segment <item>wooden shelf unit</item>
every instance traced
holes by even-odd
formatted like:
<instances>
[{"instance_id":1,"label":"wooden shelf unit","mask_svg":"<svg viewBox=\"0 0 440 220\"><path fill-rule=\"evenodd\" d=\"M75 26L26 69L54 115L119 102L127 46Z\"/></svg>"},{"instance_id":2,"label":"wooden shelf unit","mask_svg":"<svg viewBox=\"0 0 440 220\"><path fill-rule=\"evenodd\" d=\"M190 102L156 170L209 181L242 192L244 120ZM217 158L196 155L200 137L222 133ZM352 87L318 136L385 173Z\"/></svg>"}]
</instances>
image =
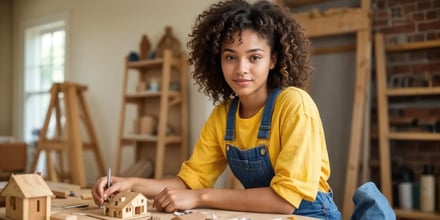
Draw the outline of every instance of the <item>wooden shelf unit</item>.
<instances>
[{"instance_id":1,"label":"wooden shelf unit","mask_svg":"<svg viewBox=\"0 0 440 220\"><path fill-rule=\"evenodd\" d=\"M173 57L171 50L165 50L162 58L149 60L129 61L128 57L126 58L120 121L118 143L116 154L115 174L124 175L121 168L124 147L134 147L134 159L133 164L126 169L128 174L130 169L139 168L142 161L151 161L154 169L154 178L161 178L167 175L175 175L184 159L187 159L188 151L188 76L187 54L182 53L181 57ZM145 134L137 133L126 128L128 117L127 109L130 105L136 107L135 119L148 115L157 119L157 125L156 132L151 134ZM149 80L153 78L160 80L160 87L158 91L150 90L137 90L130 87L130 83L136 73L138 73L138 77L135 83L144 82L146 86ZM178 89L171 88L170 84L174 82L178 84Z\"/></svg>"},{"instance_id":2,"label":"wooden shelf unit","mask_svg":"<svg viewBox=\"0 0 440 220\"><path fill-rule=\"evenodd\" d=\"M400 88L387 88L387 81L386 58L387 53L399 52L416 50L420 50L440 47L440 40L419 42L388 46L385 45L384 37L382 33L375 33L376 74L377 80L377 95L379 142L379 159L380 169L381 189L383 193L391 203L393 198L392 193L391 167L390 154L390 141L394 140L405 141L440 141L440 133L419 132L409 131L391 131L389 121L389 98L400 96L411 97L415 97L436 95L440 95L440 86ZM420 219L440 219L440 213L428 213L417 210L407 210L395 209L396 215L401 218Z\"/></svg>"},{"instance_id":3,"label":"wooden shelf unit","mask_svg":"<svg viewBox=\"0 0 440 220\"><path fill-rule=\"evenodd\" d=\"M433 220L438 220L440 217L440 213L433 213L423 212L415 210L408 210L398 209L394 209L395 212L398 217L406 219L414 219Z\"/></svg>"}]
</instances>

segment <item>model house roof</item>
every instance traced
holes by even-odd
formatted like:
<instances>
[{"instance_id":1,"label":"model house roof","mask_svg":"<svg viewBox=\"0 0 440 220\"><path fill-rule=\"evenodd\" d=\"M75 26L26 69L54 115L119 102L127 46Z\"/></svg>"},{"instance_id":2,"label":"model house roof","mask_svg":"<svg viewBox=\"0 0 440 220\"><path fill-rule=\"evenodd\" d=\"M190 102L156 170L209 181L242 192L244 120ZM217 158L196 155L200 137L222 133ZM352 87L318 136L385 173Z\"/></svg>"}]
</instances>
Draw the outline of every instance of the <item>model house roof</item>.
<instances>
[{"instance_id":1,"label":"model house roof","mask_svg":"<svg viewBox=\"0 0 440 220\"><path fill-rule=\"evenodd\" d=\"M53 194L42 177L37 174L22 174L18 175L11 175L11 176L7 184L1 192L0 195L5 197L8 196L13 196L21 198L29 198L47 196L53 196Z\"/></svg>"},{"instance_id":2,"label":"model house roof","mask_svg":"<svg viewBox=\"0 0 440 220\"><path fill-rule=\"evenodd\" d=\"M123 191L113 196L108 203L105 204L106 207L111 207L115 208L120 209L124 208L125 206L134 200L134 199L139 198L145 199L145 203L147 202L147 198L141 193L137 192Z\"/></svg>"}]
</instances>

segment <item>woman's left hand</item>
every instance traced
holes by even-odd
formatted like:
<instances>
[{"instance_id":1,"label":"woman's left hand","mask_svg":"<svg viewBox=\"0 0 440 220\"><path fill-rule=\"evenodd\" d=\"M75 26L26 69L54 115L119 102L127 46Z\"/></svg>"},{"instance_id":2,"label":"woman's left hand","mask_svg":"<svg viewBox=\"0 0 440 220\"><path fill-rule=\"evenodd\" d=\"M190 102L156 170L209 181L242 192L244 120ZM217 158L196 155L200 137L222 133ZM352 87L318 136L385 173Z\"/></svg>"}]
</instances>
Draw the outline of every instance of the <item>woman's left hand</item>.
<instances>
[{"instance_id":1,"label":"woman's left hand","mask_svg":"<svg viewBox=\"0 0 440 220\"><path fill-rule=\"evenodd\" d=\"M196 208L200 202L201 190L178 189L174 189L166 188L157 195L154 199L153 207L155 207L157 211L165 212L169 212L180 211Z\"/></svg>"}]
</instances>

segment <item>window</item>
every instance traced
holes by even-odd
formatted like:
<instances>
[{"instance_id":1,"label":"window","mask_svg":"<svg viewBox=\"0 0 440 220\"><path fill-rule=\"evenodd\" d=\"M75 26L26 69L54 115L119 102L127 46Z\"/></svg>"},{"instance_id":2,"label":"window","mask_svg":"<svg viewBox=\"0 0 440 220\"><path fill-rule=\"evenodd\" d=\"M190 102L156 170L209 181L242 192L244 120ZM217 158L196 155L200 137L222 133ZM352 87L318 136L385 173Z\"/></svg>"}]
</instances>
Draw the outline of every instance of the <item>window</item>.
<instances>
[{"instance_id":1,"label":"window","mask_svg":"<svg viewBox=\"0 0 440 220\"><path fill-rule=\"evenodd\" d=\"M65 52L65 43L66 35L64 27L65 21L59 21L52 23L26 29L25 51L24 96L24 136L26 141L32 141L32 131L42 127L49 103L50 95L49 91L53 82L64 82Z\"/></svg>"}]
</instances>

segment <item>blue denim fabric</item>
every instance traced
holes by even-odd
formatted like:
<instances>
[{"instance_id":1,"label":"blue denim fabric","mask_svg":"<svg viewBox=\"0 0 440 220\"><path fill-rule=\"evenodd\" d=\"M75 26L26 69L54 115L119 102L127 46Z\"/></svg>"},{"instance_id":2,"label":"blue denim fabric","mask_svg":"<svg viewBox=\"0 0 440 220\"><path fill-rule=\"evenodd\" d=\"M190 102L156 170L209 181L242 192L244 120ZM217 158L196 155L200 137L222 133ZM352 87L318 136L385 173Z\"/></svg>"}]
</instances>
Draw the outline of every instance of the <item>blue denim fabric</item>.
<instances>
[{"instance_id":1,"label":"blue denim fabric","mask_svg":"<svg viewBox=\"0 0 440 220\"><path fill-rule=\"evenodd\" d=\"M396 216L393 210L388 201L385 197L379 190L373 182L367 182L360 186L355 192L353 196L353 201L355 205L355 209L351 217L351 220L395 220Z\"/></svg>"},{"instance_id":2,"label":"blue denim fabric","mask_svg":"<svg viewBox=\"0 0 440 220\"><path fill-rule=\"evenodd\" d=\"M236 177L242 184L245 188L268 187L274 175L274 171L268 153L267 146L263 144L247 150L242 150L230 144L226 144L226 153L228 164ZM332 192L327 193L319 192L314 202L303 200L302 201L298 209L295 210L294 214L313 217L322 219L335 220L341 220L341 215L334 202ZM276 98L280 92L280 89L276 89L269 96L263 111L262 118L259 129L258 138L263 140L269 138L272 113L273 108ZM238 100L236 97L231 104L228 113L225 138L224 139L228 142L233 140L235 129L235 116L238 106Z\"/></svg>"},{"instance_id":3,"label":"blue denim fabric","mask_svg":"<svg viewBox=\"0 0 440 220\"><path fill-rule=\"evenodd\" d=\"M302 201L298 209L295 210L293 214L311 217L322 219L331 220L338 220L342 219L341 214L333 200L333 192L323 193L324 192L319 192L314 202L303 200Z\"/></svg>"},{"instance_id":4,"label":"blue denim fabric","mask_svg":"<svg viewBox=\"0 0 440 220\"><path fill-rule=\"evenodd\" d=\"M268 155L268 151L265 145L263 145L247 150L241 150L231 145L227 145L226 150L227 157L228 163L235 176L239 179L241 183L245 188L266 187L270 185L271 180L275 174L271 164L270 159Z\"/></svg>"}]
</instances>

